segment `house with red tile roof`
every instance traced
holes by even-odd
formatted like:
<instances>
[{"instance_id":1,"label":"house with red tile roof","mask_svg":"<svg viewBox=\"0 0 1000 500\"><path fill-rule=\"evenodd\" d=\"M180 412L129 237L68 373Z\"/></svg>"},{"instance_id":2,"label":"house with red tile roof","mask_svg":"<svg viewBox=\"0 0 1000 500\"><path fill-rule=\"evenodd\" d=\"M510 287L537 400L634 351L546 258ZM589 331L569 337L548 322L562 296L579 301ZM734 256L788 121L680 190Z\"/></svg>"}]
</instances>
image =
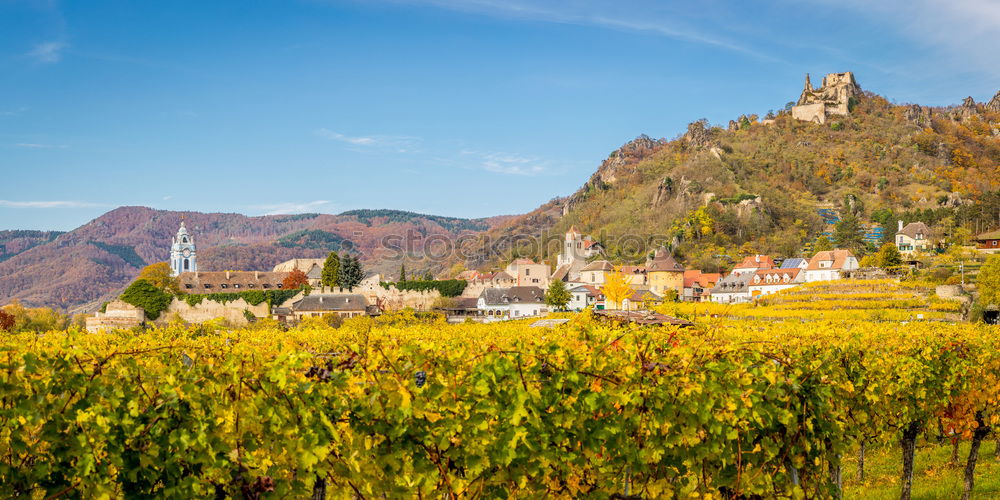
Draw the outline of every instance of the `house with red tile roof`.
<instances>
[{"instance_id":1,"label":"house with red tile roof","mask_svg":"<svg viewBox=\"0 0 1000 500\"><path fill-rule=\"evenodd\" d=\"M760 270L756 271L748 284L748 288L751 298L756 298L772 294L785 289L801 285L805 279L805 271L796 267L794 268L787 268Z\"/></svg>"},{"instance_id":2,"label":"house with red tile roof","mask_svg":"<svg viewBox=\"0 0 1000 500\"><path fill-rule=\"evenodd\" d=\"M808 265L805 270L804 281L809 282L836 280L841 279L843 271L855 270L859 268L859 263L857 259L849 249L836 249L834 250L819 252L810 259Z\"/></svg>"}]
</instances>

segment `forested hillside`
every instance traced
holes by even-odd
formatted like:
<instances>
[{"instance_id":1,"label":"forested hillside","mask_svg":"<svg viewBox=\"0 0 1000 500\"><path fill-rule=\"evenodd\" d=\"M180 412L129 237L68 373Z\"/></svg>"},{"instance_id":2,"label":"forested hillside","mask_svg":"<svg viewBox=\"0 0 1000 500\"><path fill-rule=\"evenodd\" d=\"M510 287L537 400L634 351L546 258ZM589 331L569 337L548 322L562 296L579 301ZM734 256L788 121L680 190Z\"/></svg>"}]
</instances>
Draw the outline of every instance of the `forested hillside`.
<instances>
[{"instance_id":1,"label":"forested hillside","mask_svg":"<svg viewBox=\"0 0 1000 500\"><path fill-rule=\"evenodd\" d=\"M34 231L7 231L0 234L0 305L16 298L31 306L48 306L68 310L89 310L119 293L138 273L144 265L168 260L171 239L183 219L198 246L197 258L199 270L270 270L276 263L293 258L323 257L332 249L361 255L367 269L383 272L398 269L398 260L384 262L383 242L388 238L410 236L407 241L416 261L421 257L424 238L435 234L453 238L466 228L490 228L505 218L466 220L394 211L390 213L308 214L252 217L236 214L161 211L143 207L120 207L68 233L49 233Z\"/></svg>"},{"instance_id":2,"label":"forested hillside","mask_svg":"<svg viewBox=\"0 0 1000 500\"><path fill-rule=\"evenodd\" d=\"M468 261L471 266L485 266L518 255L552 260L559 247L555 242L571 225L602 240L611 257L640 262L652 245L667 244L686 264L709 270L725 268L728 259L755 252L787 257L807 252L822 233L862 254L872 248L861 236L885 225L885 238L892 239L897 220L926 222L946 237L960 238L996 227L1000 206L1000 109L967 101L961 106L937 108L892 104L881 96L868 93L852 101L852 114L833 118L824 125L793 120L786 109L759 121L756 116L742 117L727 128L713 127L703 120L692 122L685 133L672 140L654 140L643 135L613 152L576 194L547 204L484 235L491 243ZM548 235L547 245L531 244L525 235ZM845 221L842 228L833 226L831 219ZM856 237L845 237L843 231L853 232Z\"/></svg>"}]
</instances>

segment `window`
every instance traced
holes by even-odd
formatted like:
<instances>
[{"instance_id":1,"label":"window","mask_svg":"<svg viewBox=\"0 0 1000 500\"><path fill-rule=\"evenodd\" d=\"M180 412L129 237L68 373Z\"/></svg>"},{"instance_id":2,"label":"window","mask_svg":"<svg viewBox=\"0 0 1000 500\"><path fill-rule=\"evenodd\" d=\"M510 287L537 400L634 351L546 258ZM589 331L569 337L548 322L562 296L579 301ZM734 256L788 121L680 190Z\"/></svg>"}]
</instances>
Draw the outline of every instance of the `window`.
<instances>
[{"instance_id":1,"label":"window","mask_svg":"<svg viewBox=\"0 0 1000 500\"><path fill-rule=\"evenodd\" d=\"M182 237L182 243L188 243L188 239L185 235L185 237Z\"/></svg>"},{"instance_id":2,"label":"window","mask_svg":"<svg viewBox=\"0 0 1000 500\"><path fill-rule=\"evenodd\" d=\"M255 288L256 286L256 285L251 283L246 286L249 288Z\"/></svg>"},{"instance_id":3,"label":"window","mask_svg":"<svg viewBox=\"0 0 1000 500\"><path fill-rule=\"evenodd\" d=\"M268 289L266 288L270 288L270 284L264 284L263 283L262 288Z\"/></svg>"},{"instance_id":4,"label":"window","mask_svg":"<svg viewBox=\"0 0 1000 500\"><path fill-rule=\"evenodd\" d=\"M183 261L183 268L186 272L187 271L190 269L190 265L189 259L185 258Z\"/></svg>"},{"instance_id":5,"label":"window","mask_svg":"<svg viewBox=\"0 0 1000 500\"><path fill-rule=\"evenodd\" d=\"M191 284L187 284L186 283L185 288L189 289L193 289L191 288L195 287Z\"/></svg>"},{"instance_id":6,"label":"window","mask_svg":"<svg viewBox=\"0 0 1000 500\"><path fill-rule=\"evenodd\" d=\"M525 269L525 276L530 276L530 269Z\"/></svg>"},{"instance_id":7,"label":"window","mask_svg":"<svg viewBox=\"0 0 1000 500\"><path fill-rule=\"evenodd\" d=\"M234 284L233 287L235 288L239 288L242 286L239 284Z\"/></svg>"},{"instance_id":8,"label":"window","mask_svg":"<svg viewBox=\"0 0 1000 500\"><path fill-rule=\"evenodd\" d=\"M212 288L212 285L208 284L205 284L204 287L205 288L207 289Z\"/></svg>"},{"instance_id":9,"label":"window","mask_svg":"<svg viewBox=\"0 0 1000 500\"><path fill-rule=\"evenodd\" d=\"M280 288L278 289L282 288L282 284L278 284L277 283L276 288Z\"/></svg>"},{"instance_id":10,"label":"window","mask_svg":"<svg viewBox=\"0 0 1000 500\"><path fill-rule=\"evenodd\" d=\"M228 284L220 284L221 288L228 288Z\"/></svg>"}]
</instances>

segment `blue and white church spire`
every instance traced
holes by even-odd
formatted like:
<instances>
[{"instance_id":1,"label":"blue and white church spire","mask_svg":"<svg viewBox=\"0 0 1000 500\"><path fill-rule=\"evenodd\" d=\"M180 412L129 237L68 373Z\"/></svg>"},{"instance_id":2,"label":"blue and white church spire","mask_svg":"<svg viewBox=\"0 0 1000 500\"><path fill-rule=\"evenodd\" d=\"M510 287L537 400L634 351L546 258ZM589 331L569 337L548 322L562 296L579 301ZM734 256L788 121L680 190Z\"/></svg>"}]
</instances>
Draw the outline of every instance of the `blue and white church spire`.
<instances>
[{"instance_id":1,"label":"blue and white church spire","mask_svg":"<svg viewBox=\"0 0 1000 500\"><path fill-rule=\"evenodd\" d=\"M172 241L170 260L170 264L173 276L176 276L183 272L197 272L196 255L196 248L192 238L188 233L183 220L177 233Z\"/></svg>"}]
</instances>

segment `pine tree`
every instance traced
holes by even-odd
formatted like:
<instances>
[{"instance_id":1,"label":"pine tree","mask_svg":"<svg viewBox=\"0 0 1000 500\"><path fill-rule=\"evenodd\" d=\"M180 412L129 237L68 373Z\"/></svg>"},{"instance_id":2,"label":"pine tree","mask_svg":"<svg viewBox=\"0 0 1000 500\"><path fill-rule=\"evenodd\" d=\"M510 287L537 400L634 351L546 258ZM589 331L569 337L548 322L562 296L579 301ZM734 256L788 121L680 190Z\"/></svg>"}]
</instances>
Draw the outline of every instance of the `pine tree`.
<instances>
[{"instance_id":1,"label":"pine tree","mask_svg":"<svg viewBox=\"0 0 1000 500\"><path fill-rule=\"evenodd\" d=\"M862 252L866 247L866 242L864 238L864 229L859 219L853 215L847 215L840 220L835 226L833 236L836 244L838 248L842 248L849 249L855 252Z\"/></svg>"},{"instance_id":2,"label":"pine tree","mask_svg":"<svg viewBox=\"0 0 1000 500\"><path fill-rule=\"evenodd\" d=\"M343 260L339 275L339 284L340 288L345 288L352 291L354 287L359 285L364 278L364 272L362 267L358 258L350 255L346 255Z\"/></svg>"},{"instance_id":3,"label":"pine tree","mask_svg":"<svg viewBox=\"0 0 1000 500\"><path fill-rule=\"evenodd\" d=\"M404 282L407 281L405 263L402 263L400 267L399 280L400 282Z\"/></svg>"},{"instance_id":4,"label":"pine tree","mask_svg":"<svg viewBox=\"0 0 1000 500\"><path fill-rule=\"evenodd\" d=\"M324 287L336 287L340 281L341 261L337 252L331 251L328 255L323 267L321 277L321 282Z\"/></svg>"},{"instance_id":5,"label":"pine tree","mask_svg":"<svg viewBox=\"0 0 1000 500\"><path fill-rule=\"evenodd\" d=\"M571 298L571 293L567 290L563 281L559 279L556 279L551 281L545 295L545 303L559 310L565 309Z\"/></svg>"}]
</instances>

